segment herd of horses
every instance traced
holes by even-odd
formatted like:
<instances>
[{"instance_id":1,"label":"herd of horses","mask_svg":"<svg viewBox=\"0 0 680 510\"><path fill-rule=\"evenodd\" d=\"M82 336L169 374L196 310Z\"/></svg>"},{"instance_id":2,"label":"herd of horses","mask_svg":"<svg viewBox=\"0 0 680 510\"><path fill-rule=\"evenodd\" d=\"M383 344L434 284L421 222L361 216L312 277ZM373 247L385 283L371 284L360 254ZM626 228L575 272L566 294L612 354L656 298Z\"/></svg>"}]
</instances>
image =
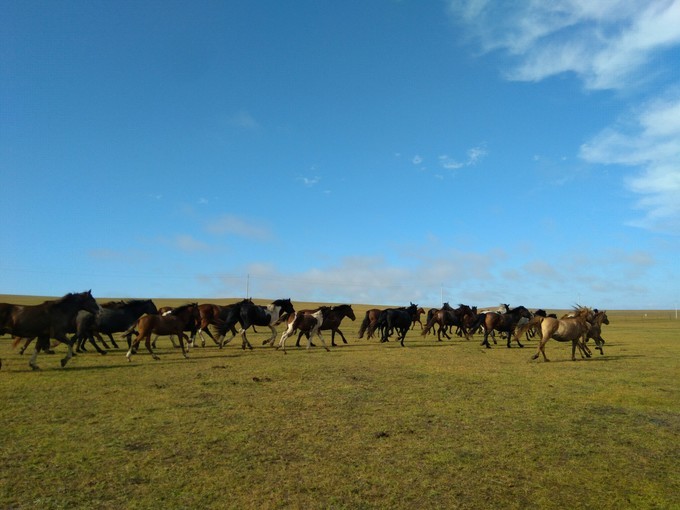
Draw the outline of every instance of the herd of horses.
<instances>
[{"instance_id":1,"label":"herd of horses","mask_svg":"<svg viewBox=\"0 0 680 510\"><path fill-rule=\"evenodd\" d=\"M240 335L242 349L252 349L246 333L250 328L269 327L271 334L262 344L273 346L278 333L277 325L283 324L285 328L276 347L286 353L286 340L297 333L297 347L303 335L307 338L307 348L313 347L312 336L318 337L325 349L329 350L321 331L331 331L331 345L336 347L335 338L336 332L346 345L348 341L339 326L345 317L355 322L356 318L351 305L345 304L296 311L290 299L278 299L267 305L257 305L249 298L227 305L188 303L178 307L157 308L152 300L128 300L97 303L91 291L67 294L61 298L34 305L0 304L0 335L10 334L16 348L22 341L21 354L34 339L35 347L28 365L33 369L39 369L36 363L39 352L52 352L50 341L55 340L67 345L67 355L60 361L63 368L76 352L86 351L86 344L91 344L99 354L106 354L109 348L105 336L118 349L113 333L121 334L127 341L126 359L131 360L142 342L153 359L159 359L155 353L153 336L170 336L174 346L177 338L184 357L188 357L188 349L198 337L204 347L206 334L220 349ZM408 307L367 310L357 337L379 338L380 342L388 342L393 335L402 347L408 331L420 325L422 337L436 332L438 342L451 337L450 332L469 340L477 333L483 334L481 345L491 348L490 339L497 344L496 334L506 336L508 348L513 340L522 348L521 338L540 335L538 350L532 359L542 356L546 362L545 345L549 339L572 343L572 360L576 360L576 349L583 358L592 356L586 341L593 339L598 350L603 354L602 324L610 324L606 312L581 306L575 306L572 312L560 318L540 310L532 312L523 306L512 308L503 304L499 309L478 311L476 307L460 304L456 309L445 303L441 308L428 310L424 326L420 318L426 311L412 302Z\"/></svg>"}]
</instances>

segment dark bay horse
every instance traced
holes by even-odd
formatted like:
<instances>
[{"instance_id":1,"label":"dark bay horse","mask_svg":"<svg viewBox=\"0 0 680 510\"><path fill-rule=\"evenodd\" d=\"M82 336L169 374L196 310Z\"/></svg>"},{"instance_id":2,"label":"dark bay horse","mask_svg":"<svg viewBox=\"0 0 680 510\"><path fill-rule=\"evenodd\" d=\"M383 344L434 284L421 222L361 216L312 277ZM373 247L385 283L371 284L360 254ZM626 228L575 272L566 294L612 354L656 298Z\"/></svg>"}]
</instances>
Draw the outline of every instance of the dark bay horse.
<instances>
[{"instance_id":1,"label":"dark bay horse","mask_svg":"<svg viewBox=\"0 0 680 510\"><path fill-rule=\"evenodd\" d=\"M389 337L395 329L397 332L397 338L403 348L404 346L404 339L410 328L412 322L412 318L418 307L416 304L410 303L409 307L396 308L383 310L377 322L377 326L381 331L381 342L385 342L389 341Z\"/></svg>"},{"instance_id":2,"label":"dark bay horse","mask_svg":"<svg viewBox=\"0 0 680 510\"><path fill-rule=\"evenodd\" d=\"M484 337L480 345L490 348L488 338L493 330L508 334L507 347L511 348L511 340L515 330L522 319L531 319L533 314L525 307L521 305L511 309L505 313L488 312L480 315L480 322L484 329ZM515 339L519 347L523 347L519 339L519 335L515 335Z\"/></svg>"},{"instance_id":3,"label":"dark bay horse","mask_svg":"<svg viewBox=\"0 0 680 510\"><path fill-rule=\"evenodd\" d=\"M151 299L137 300L131 300L112 301L102 304L99 313L95 314L84 311L79 313L76 319L76 335L78 350L83 349L86 340L90 340L97 350L101 352L94 339L95 337L102 342L105 348L110 349L101 335L107 335L114 347L118 348L112 334L124 332L140 317L145 314L158 314L158 309ZM130 343L130 337L128 337L128 347Z\"/></svg>"},{"instance_id":4,"label":"dark bay horse","mask_svg":"<svg viewBox=\"0 0 680 510\"><path fill-rule=\"evenodd\" d=\"M130 333L136 328L137 334L126 355L128 361L131 361L131 356L137 349L142 339L145 339L145 345L154 360L161 359L153 352L151 344L151 335L174 335L178 336L183 355L186 359L188 356L184 344L185 331L190 324L195 323L198 319L198 305L195 303L189 303L173 309L164 315L155 314L149 315L144 315L138 319L134 325L130 327L126 333Z\"/></svg>"},{"instance_id":5,"label":"dark bay horse","mask_svg":"<svg viewBox=\"0 0 680 510\"><path fill-rule=\"evenodd\" d=\"M380 315L383 310L378 308L374 308L366 311L365 316L360 327L358 334L359 339L363 338L365 332L368 339L372 338L374 333L377 326L377 322Z\"/></svg>"},{"instance_id":6,"label":"dark bay horse","mask_svg":"<svg viewBox=\"0 0 680 510\"><path fill-rule=\"evenodd\" d=\"M235 327L237 323L240 323L240 307L244 302L248 302L252 304L252 300L248 298L239 302L226 305L219 305L210 303L200 304L199 306L200 322L199 327L197 332L201 339L202 346L205 346L205 340L202 333L204 332L218 345L222 347L221 342L214 337L209 328L210 324L218 330L226 324L227 326L223 333L217 335L223 337L227 330L232 332L232 339L237 333Z\"/></svg>"},{"instance_id":7,"label":"dark bay horse","mask_svg":"<svg viewBox=\"0 0 680 510\"><path fill-rule=\"evenodd\" d=\"M243 302L240 306L240 320L241 328L238 333L242 338L242 348L248 347L252 350L252 346L247 339L246 330L252 326L265 326L269 327L272 333L270 337L263 342L263 345L268 344L273 345L277 332L274 326L281 319L284 314L291 314L296 313L290 299L278 299L265 306L255 304L250 301ZM229 329L226 324L219 328L219 334L224 335ZM234 335L222 344L229 343L236 335Z\"/></svg>"},{"instance_id":8,"label":"dark bay horse","mask_svg":"<svg viewBox=\"0 0 680 510\"><path fill-rule=\"evenodd\" d=\"M545 353L545 345L550 338L554 339L561 342L572 342L572 360L576 361L575 352L576 348L581 349L580 344L582 339L588 332L594 318L594 313L590 308L584 307L579 307L574 310L573 315L560 319L556 319L549 317L537 316L518 328L515 334L518 337L525 333L528 329L536 325L540 325L541 333L541 338L537 353L530 359L535 360L542 354L545 361L549 361Z\"/></svg>"},{"instance_id":9,"label":"dark bay horse","mask_svg":"<svg viewBox=\"0 0 680 510\"><path fill-rule=\"evenodd\" d=\"M50 300L38 305L13 305L3 311L3 322L0 326L0 331L22 338L37 338L35 349L28 365L34 370L39 368L35 363L40 350L49 350L49 339L53 338L67 345L68 349L67 356L60 361L63 368L73 355L73 341L69 340L66 335L74 321L78 311L85 310L94 313L98 312L99 306L90 291L78 293L70 293L57 300Z\"/></svg>"},{"instance_id":10,"label":"dark bay horse","mask_svg":"<svg viewBox=\"0 0 680 510\"><path fill-rule=\"evenodd\" d=\"M438 341L441 341L442 332L447 339L452 338L446 333L446 329L450 326L456 326L468 341L471 337L467 327L470 323L470 319L474 319L475 315L472 308L467 305L461 304L455 309L451 307L448 303L444 303L441 309L434 310L427 322L425 327L422 332L422 336L426 336L435 325L439 326L438 333Z\"/></svg>"},{"instance_id":11,"label":"dark bay horse","mask_svg":"<svg viewBox=\"0 0 680 510\"><path fill-rule=\"evenodd\" d=\"M307 350L312 346L311 337L316 334L321 341L326 351L330 351L327 346L324 339L321 335L320 331L325 320L325 316L331 309L331 307L326 306L322 306L314 311L298 311L289 316L286 330L282 335L277 349L282 348L283 352L286 353L285 347L286 339L296 331L299 330L301 335L304 332L307 336Z\"/></svg>"},{"instance_id":12,"label":"dark bay horse","mask_svg":"<svg viewBox=\"0 0 680 510\"><path fill-rule=\"evenodd\" d=\"M420 316L425 313L424 309L422 307L418 307L412 318L412 324L411 329L414 329L416 324L420 325L421 330L423 329L423 325L421 321Z\"/></svg>"},{"instance_id":13,"label":"dark bay horse","mask_svg":"<svg viewBox=\"0 0 680 510\"><path fill-rule=\"evenodd\" d=\"M336 332L339 334L345 344L348 343L343 333L339 328L341 321L346 317L350 318L354 322L356 318L353 310L350 304L343 304L328 307L324 312L323 317L323 321L319 330L331 330L331 346L336 346L334 339ZM296 347L299 347L301 337L304 333L310 342L310 332L300 329L296 343ZM312 314L319 310L318 308L313 310L301 310L297 313L307 313Z\"/></svg>"}]
</instances>

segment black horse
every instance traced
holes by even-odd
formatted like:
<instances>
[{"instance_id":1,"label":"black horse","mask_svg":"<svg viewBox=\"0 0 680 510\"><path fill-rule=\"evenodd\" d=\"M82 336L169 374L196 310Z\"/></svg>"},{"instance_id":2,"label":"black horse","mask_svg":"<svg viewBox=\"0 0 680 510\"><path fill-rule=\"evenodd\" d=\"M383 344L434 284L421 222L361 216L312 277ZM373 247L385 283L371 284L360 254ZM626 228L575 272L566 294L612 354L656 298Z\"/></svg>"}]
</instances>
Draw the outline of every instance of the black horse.
<instances>
[{"instance_id":1,"label":"black horse","mask_svg":"<svg viewBox=\"0 0 680 510\"><path fill-rule=\"evenodd\" d=\"M69 340L66 335L79 310L86 310L92 313L98 313L99 306L90 291L79 293L70 293L57 300L50 300L38 305L13 305L8 313L3 313L4 323L0 325L0 330L21 338L37 338L35 350L29 362L29 366L35 370L39 368L35 363L40 350L49 350L49 339L53 338L67 345L68 349L67 356L60 361L63 368L73 355L73 341Z\"/></svg>"},{"instance_id":2,"label":"black horse","mask_svg":"<svg viewBox=\"0 0 680 510\"><path fill-rule=\"evenodd\" d=\"M80 312L76 318L76 329L77 351L84 350L84 342L88 339L99 353L105 352L100 349L94 339L96 337L102 342L105 348L110 349L101 335L107 335L114 347L119 348L111 334L127 331L143 314L158 314L158 309L151 299L144 300L133 300L113 301L102 304L99 313L95 314L85 311ZM129 345L131 340L129 335L127 339Z\"/></svg>"},{"instance_id":3,"label":"black horse","mask_svg":"<svg viewBox=\"0 0 680 510\"><path fill-rule=\"evenodd\" d=\"M385 342L389 341L389 337L395 329L397 332L397 337L402 347L404 346L404 339L411 326L413 316L417 311L418 305L411 303L409 307L405 307L388 309L382 311L377 322L377 327L381 332L381 342Z\"/></svg>"},{"instance_id":4,"label":"black horse","mask_svg":"<svg viewBox=\"0 0 680 510\"><path fill-rule=\"evenodd\" d=\"M483 314L479 314L478 319L478 323L482 325L484 329L484 338L480 344L490 349L488 338L493 330L508 334L507 347L511 348L511 339L516 328L522 319L532 319L532 313L526 308L521 305L512 309L505 313L500 314L495 312L491 312ZM519 340L519 336L514 336L519 347L523 347Z\"/></svg>"},{"instance_id":5,"label":"black horse","mask_svg":"<svg viewBox=\"0 0 680 510\"><path fill-rule=\"evenodd\" d=\"M282 318L284 314L293 314L295 311L290 299L279 299L266 306L253 304L249 299L240 303L239 311L241 328L238 332L242 338L242 348L247 347L252 350L252 346L247 339L246 330L252 326L268 326L273 334L263 342L263 346L268 343L272 346L278 332L274 326ZM231 328L235 323L230 324L226 320L218 329L218 333L223 337ZM221 342L222 345L230 342L236 335L234 335L226 341Z\"/></svg>"}]
</instances>

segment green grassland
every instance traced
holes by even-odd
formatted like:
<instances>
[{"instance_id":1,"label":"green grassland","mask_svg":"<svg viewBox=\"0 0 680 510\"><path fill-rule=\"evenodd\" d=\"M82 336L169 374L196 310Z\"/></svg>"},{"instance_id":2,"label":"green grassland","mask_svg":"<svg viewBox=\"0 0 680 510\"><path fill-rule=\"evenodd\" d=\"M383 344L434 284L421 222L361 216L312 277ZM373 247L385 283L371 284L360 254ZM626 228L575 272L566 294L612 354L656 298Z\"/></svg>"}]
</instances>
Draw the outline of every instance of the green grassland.
<instances>
[{"instance_id":1,"label":"green grassland","mask_svg":"<svg viewBox=\"0 0 680 510\"><path fill-rule=\"evenodd\" d=\"M41 371L30 371L27 355L20 356L7 336L0 338L1 445L0 508L232 508L236 509L303 508L544 508L680 508L680 323L670 311L618 311L609 313L611 324L604 327L605 355L572 362L570 345L549 341L546 348L550 363L530 360L538 341L508 349L503 342L484 350L478 339L436 341L436 336L421 337L419 329L409 332L405 347L356 337L365 306L354 306L358 321L345 320L342 328L350 343L330 350L289 348L288 354L261 345L267 328L248 335L256 349L244 352L236 340L220 350L212 343L191 350L188 361L163 336L158 342L159 362L142 351L127 363L122 346L103 357L93 352L77 355L63 370L58 363L64 348L38 358ZM156 300L158 305L181 303L185 300ZM0 301L19 302L19 297L0 296ZM294 303L298 309L312 304Z\"/></svg>"}]
</instances>

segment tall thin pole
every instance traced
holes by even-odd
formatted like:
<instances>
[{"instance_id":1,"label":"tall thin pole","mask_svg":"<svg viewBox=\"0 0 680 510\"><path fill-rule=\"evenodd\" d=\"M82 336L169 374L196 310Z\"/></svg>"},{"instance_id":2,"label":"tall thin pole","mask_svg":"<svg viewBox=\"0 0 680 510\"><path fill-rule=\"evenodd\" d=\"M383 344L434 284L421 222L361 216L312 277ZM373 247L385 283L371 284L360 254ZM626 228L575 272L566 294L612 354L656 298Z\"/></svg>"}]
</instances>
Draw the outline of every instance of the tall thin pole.
<instances>
[{"instance_id":1,"label":"tall thin pole","mask_svg":"<svg viewBox=\"0 0 680 510\"><path fill-rule=\"evenodd\" d=\"M246 299L250 298L249 286L250 276L251 275L247 274L246 289Z\"/></svg>"}]
</instances>

